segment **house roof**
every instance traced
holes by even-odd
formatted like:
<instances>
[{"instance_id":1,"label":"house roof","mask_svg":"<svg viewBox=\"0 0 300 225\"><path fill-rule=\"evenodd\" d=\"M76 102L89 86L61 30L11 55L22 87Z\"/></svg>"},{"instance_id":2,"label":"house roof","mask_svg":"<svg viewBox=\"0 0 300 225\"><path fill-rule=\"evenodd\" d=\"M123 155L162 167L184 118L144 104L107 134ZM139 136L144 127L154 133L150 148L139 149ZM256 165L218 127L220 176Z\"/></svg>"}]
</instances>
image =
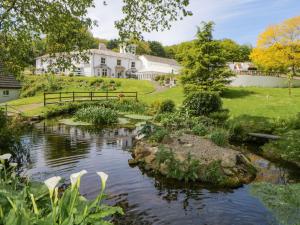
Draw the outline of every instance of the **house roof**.
<instances>
[{"instance_id":1,"label":"house roof","mask_svg":"<svg viewBox=\"0 0 300 225\"><path fill-rule=\"evenodd\" d=\"M174 66L180 66L176 60L167 58L160 57L148 55L141 55L144 57L149 61L154 62L165 64L173 65Z\"/></svg>"},{"instance_id":2,"label":"house roof","mask_svg":"<svg viewBox=\"0 0 300 225\"><path fill-rule=\"evenodd\" d=\"M15 76L11 75L13 74L8 74L8 73L4 71L3 67L0 62L0 88L7 88L20 89L22 87L19 81L16 80Z\"/></svg>"}]
</instances>

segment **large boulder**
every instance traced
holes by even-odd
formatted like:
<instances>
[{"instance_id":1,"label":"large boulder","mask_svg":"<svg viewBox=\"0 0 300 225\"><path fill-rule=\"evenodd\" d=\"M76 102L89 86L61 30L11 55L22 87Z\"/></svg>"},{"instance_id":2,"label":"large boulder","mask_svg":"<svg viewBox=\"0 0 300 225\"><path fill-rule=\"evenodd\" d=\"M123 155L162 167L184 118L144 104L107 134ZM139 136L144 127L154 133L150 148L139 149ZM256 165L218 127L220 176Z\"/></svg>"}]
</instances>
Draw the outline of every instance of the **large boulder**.
<instances>
[{"instance_id":1,"label":"large boulder","mask_svg":"<svg viewBox=\"0 0 300 225\"><path fill-rule=\"evenodd\" d=\"M201 182L210 183L221 186L235 187L252 181L256 175L256 169L245 155L235 150L218 146L209 140L202 137L186 134L180 136L172 135L159 146L156 144L151 143L146 140L139 140L136 144L133 150L133 160L129 160L131 164L141 164L145 169L154 171L166 176L177 178L176 176L171 175L175 165L179 166L175 170L179 169L182 173L179 179L185 179L185 173L188 177L191 169L187 162L190 158L196 161L198 165L193 167L197 175L195 180ZM162 162L161 159L157 159L159 150L161 152L161 148L172 153L171 159Z\"/></svg>"}]
</instances>

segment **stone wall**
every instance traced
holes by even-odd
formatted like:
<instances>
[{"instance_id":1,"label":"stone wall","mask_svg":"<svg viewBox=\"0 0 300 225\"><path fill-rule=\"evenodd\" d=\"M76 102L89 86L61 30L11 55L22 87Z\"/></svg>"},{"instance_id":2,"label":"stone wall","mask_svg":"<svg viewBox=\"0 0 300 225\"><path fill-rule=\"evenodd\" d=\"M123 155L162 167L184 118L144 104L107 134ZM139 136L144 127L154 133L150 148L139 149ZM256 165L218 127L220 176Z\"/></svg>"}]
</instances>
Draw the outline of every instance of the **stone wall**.
<instances>
[{"instance_id":1,"label":"stone wall","mask_svg":"<svg viewBox=\"0 0 300 225\"><path fill-rule=\"evenodd\" d=\"M237 87L248 87L252 86L257 87L267 87L280 88L284 88L288 87L288 82L287 78L279 77L267 76L263 76L243 75L238 75L235 77L231 78L232 82L231 82L230 86ZM294 79L292 83L293 83L293 87L300 87L300 79Z\"/></svg>"}]
</instances>

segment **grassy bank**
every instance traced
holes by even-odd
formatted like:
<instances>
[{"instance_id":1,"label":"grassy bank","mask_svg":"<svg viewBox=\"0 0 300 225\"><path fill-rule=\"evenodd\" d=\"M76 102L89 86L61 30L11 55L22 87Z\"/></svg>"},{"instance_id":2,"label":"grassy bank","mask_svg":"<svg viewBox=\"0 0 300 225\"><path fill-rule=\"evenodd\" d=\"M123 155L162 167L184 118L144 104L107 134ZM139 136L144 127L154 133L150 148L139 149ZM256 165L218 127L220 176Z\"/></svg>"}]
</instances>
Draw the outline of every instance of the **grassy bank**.
<instances>
[{"instance_id":1,"label":"grassy bank","mask_svg":"<svg viewBox=\"0 0 300 225\"><path fill-rule=\"evenodd\" d=\"M272 118L287 118L295 116L300 110L300 88L294 88L292 91L292 96L288 96L288 90L283 88L261 88L250 87L246 88L228 88L223 95L224 108L230 109L230 115L234 117L245 114L253 116L260 116ZM106 82L110 82L112 80L118 83L119 85L115 87L114 91L137 91L139 94L139 100L149 104L167 99L171 99L175 102L177 106L180 106L184 98L183 90L181 86L157 92L155 90L155 86L149 81L121 79L110 79L102 79ZM42 105L43 100L42 91L40 90L32 97L28 97L9 102L9 104L14 105L29 116L42 114L44 108ZM100 90L98 86L88 85L98 78L78 77L63 77L64 85L57 91L95 91ZM41 83L37 77L31 76L32 86L35 86L37 82Z\"/></svg>"}]
</instances>

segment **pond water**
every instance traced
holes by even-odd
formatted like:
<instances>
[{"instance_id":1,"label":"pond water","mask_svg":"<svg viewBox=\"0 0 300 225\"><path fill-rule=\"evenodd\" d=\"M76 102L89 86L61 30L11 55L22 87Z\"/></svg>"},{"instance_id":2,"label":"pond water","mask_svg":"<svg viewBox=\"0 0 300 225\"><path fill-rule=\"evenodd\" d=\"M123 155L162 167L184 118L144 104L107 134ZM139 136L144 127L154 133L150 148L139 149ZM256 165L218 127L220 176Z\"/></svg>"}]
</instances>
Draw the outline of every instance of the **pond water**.
<instances>
[{"instance_id":1,"label":"pond water","mask_svg":"<svg viewBox=\"0 0 300 225\"><path fill-rule=\"evenodd\" d=\"M96 132L86 128L62 125L52 121L36 124L33 130L26 133L21 139L30 147L30 161L25 168L25 173L34 179L42 181L52 176L57 175L64 177L67 183L71 173L86 169L89 173L82 178L81 193L88 198L93 198L98 194L100 187L100 181L95 172L103 171L109 174L109 178L107 186L108 204L118 205L124 208L126 215L115 220L115 224L130 224L134 225L153 224L174 224L183 225L187 224L212 225L272 225L277 224L272 214L263 206L261 202L250 194L248 185L235 189L219 190L200 185L188 186L183 183L170 181L143 173L138 167L129 167L128 160L132 158L129 150L132 144L134 132L127 129L108 129ZM254 162L262 169L257 178L260 181L267 181L275 183L285 183L297 180L297 173L295 176L286 169L277 166L258 156L250 154Z\"/></svg>"}]
</instances>

